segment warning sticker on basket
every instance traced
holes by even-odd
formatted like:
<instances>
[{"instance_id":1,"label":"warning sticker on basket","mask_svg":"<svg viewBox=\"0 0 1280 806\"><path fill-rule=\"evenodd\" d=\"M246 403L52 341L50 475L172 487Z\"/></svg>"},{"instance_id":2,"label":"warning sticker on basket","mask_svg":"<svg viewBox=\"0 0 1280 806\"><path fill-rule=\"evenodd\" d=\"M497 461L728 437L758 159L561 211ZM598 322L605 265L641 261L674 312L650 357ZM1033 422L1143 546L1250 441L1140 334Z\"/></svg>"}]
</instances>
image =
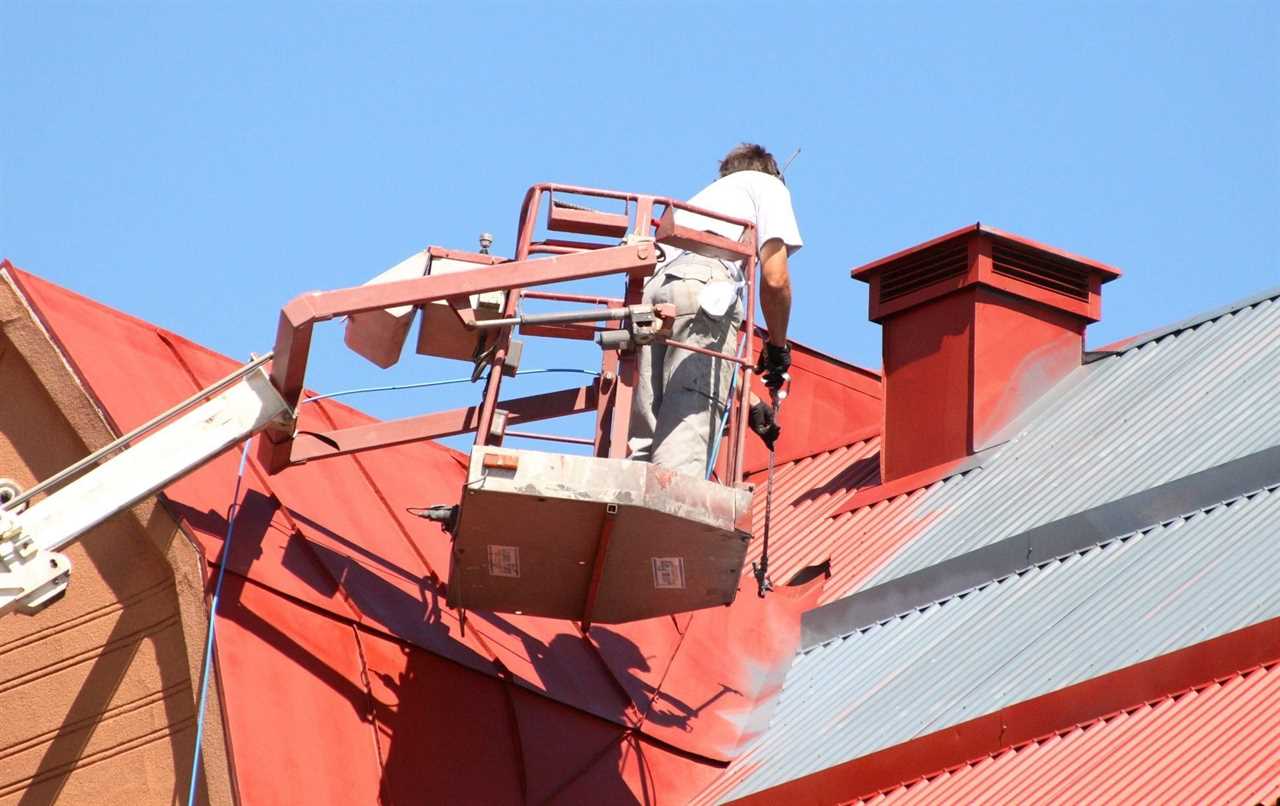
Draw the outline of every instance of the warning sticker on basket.
<instances>
[{"instance_id":1,"label":"warning sticker on basket","mask_svg":"<svg viewBox=\"0 0 1280 806\"><path fill-rule=\"evenodd\" d=\"M651 561L654 585L655 589L682 589L686 588L684 562L683 557L652 557Z\"/></svg>"},{"instance_id":2,"label":"warning sticker on basket","mask_svg":"<svg viewBox=\"0 0 1280 806\"><path fill-rule=\"evenodd\" d=\"M516 578L520 577L519 548L514 546L488 545L488 571L491 576L495 576Z\"/></svg>"}]
</instances>

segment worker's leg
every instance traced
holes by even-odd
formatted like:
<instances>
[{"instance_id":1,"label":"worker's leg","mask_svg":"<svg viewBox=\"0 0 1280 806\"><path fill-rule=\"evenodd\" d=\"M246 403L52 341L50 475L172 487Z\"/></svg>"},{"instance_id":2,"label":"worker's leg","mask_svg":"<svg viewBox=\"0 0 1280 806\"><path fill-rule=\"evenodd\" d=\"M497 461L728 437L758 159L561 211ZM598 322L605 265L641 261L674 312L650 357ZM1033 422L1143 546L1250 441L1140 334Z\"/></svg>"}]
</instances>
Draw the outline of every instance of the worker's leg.
<instances>
[{"instance_id":1,"label":"worker's leg","mask_svg":"<svg viewBox=\"0 0 1280 806\"><path fill-rule=\"evenodd\" d=\"M667 345L662 368L662 397L657 410L651 462L686 474L705 478L712 447L719 439L733 366L733 362ZM698 306L699 296L708 282L730 282L729 274L718 261L697 257L697 265L672 266L661 287L654 292L655 302L667 302L676 305L677 314L672 339L721 352L735 352L742 307L736 301L721 316L713 316Z\"/></svg>"},{"instance_id":2,"label":"worker's leg","mask_svg":"<svg viewBox=\"0 0 1280 806\"><path fill-rule=\"evenodd\" d=\"M633 395L628 444L631 459L638 461L652 461L652 447L656 426L658 410L661 404L663 395L663 366L667 348L662 342L639 347L637 359L637 377ZM661 272L646 285L642 300L643 304L653 304L655 293L662 283Z\"/></svg>"}]
</instances>

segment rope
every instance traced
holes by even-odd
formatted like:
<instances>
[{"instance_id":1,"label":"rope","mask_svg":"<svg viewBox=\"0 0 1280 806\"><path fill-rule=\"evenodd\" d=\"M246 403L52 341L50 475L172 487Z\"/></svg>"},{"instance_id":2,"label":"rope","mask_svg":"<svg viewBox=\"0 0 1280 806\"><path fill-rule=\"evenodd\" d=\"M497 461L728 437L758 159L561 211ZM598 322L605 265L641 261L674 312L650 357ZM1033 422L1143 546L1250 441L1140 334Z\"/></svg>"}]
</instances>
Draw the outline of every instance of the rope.
<instances>
[{"instance_id":1,"label":"rope","mask_svg":"<svg viewBox=\"0 0 1280 806\"><path fill-rule=\"evenodd\" d=\"M235 521L238 511L238 503L249 450L252 440L247 439L242 450L233 498L228 511L228 524L214 590L210 605L199 696L197 724L189 793L187 801L188 806L195 806L196 796L205 720L208 685L210 674L215 632L215 619L226 569L229 559Z\"/></svg>"},{"instance_id":2,"label":"rope","mask_svg":"<svg viewBox=\"0 0 1280 806\"><path fill-rule=\"evenodd\" d=\"M374 392L404 390L473 382L471 376L460 378L454 378L406 384L358 388L351 389L308 397L301 402L305 404L321 400L350 395ZM518 370L515 375L524 375L554 373L571 373L598 376L599 372L574 368L547 368L543 369L534 369Z\"/></svg>"}]
</instances>

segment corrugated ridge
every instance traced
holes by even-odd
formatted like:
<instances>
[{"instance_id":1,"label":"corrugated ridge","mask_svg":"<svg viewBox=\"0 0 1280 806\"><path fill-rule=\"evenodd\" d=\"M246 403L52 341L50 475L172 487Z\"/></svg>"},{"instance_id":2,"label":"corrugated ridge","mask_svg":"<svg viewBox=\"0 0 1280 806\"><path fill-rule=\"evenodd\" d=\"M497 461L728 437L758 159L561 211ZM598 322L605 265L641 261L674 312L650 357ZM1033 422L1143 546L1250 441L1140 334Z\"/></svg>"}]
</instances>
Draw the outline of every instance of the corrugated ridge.
<instances>
[{"instance_id":1,"label":"corrugated ridge","mask_svg":"<svg viewBox=\"0 0 1280 806\"><path fill-rule=\"evenodd\" d=\"M888 791L858 799L863 803L927 804L984 801L991 802L1262 802L1280 795L1280 671L1273 664L1057 732L1030 743L931 774Z\"/></svg>"}]
</instances>

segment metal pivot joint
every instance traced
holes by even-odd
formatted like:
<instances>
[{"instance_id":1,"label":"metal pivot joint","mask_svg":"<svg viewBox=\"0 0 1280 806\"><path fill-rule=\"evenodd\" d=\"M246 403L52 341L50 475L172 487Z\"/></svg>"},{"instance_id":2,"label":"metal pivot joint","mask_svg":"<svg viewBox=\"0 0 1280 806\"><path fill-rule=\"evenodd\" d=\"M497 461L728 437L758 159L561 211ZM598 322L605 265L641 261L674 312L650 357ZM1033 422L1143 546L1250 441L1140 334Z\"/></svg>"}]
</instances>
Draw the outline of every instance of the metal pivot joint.
<instances>
[{"instance_id":1,"label":"metal pivot joint","mask_svg":"<svg viewBox=\"0 0 1280 806\"><path fill-rule=\"evenodd\" d=\"M64 554L39 548L32 535L25 533L16 514L0 509L0 614L15 610L28 614L34 614L65 594L70 579L71 563Z\"/></svg>"}]
</instances>

